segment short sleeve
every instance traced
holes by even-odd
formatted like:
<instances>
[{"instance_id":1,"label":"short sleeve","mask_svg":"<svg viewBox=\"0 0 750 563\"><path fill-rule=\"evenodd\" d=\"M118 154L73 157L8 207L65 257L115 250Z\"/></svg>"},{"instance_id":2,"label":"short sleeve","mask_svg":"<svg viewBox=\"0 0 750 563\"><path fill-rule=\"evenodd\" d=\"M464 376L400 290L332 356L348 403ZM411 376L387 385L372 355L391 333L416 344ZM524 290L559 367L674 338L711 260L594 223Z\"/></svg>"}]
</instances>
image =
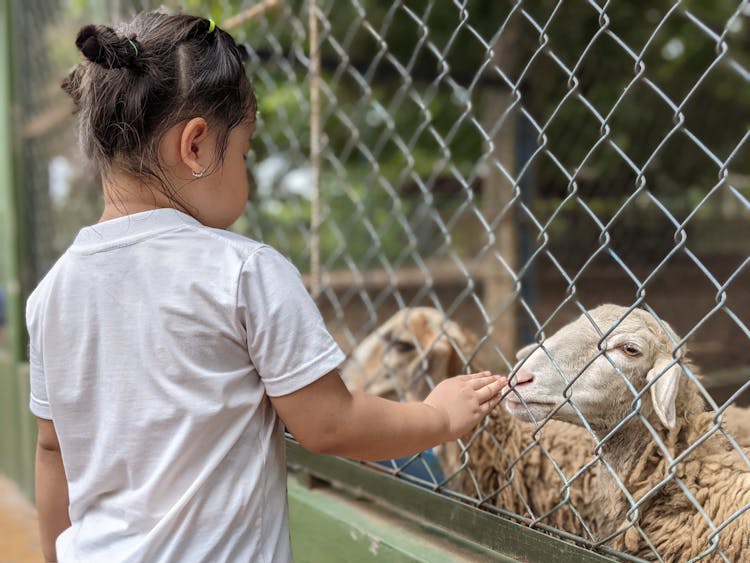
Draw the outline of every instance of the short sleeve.
<instances>
[{"instance_id":1,"label":"short sleeve","mask_svg":"<svg viewBox=\"0 0 750 563\"><path fill-rule=\"evenodd\" d=\"M239 278L238 297L238 311L246 331L248 349L250 358L258 372L269 396L280 396L292 393L308 385L339 366L346 357L328 331L317 307L305 288L298 270L284 257L272 248L263 246L245 261Z\"/></svg>"},{"instance_id":2,"label":"short sleeve","mask_svg":"<svg viewBox=\"0 0 750 563\"><path fill-rule=\"evenodd\" d=\"M32 295L27 304L26 313L26 322L29 335L30 395L30 410L36 417L52 420L52 414L48 400L45 375L43 367L43 362L41 342L41 333L42 329L38 311Z\"/></svg>"}]
</instances>

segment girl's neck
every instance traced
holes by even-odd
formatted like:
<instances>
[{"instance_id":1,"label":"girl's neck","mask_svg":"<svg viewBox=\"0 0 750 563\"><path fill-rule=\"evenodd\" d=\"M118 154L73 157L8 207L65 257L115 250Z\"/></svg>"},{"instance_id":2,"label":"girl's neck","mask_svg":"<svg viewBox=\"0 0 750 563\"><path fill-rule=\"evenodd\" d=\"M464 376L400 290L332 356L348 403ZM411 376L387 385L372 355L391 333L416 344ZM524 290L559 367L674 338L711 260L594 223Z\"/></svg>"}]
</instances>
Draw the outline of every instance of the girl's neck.
<instances>
[{"instance_id":1,"label":"girl's neck","mask_svg":"<svg viewBox=\"0 0 750 563\"><path fill-rule=\"evenodd\" d=\"M159 206L140 204L127 204L119 201L117 204L113 204L105 203L104 209L98 221L99 223L137 213L161 208Z\"/></svg>"},{"instance_id":2,"label":"girl's neck","mask_svg":"<svg viewBox=\"0 0 750 563\"><path fill-rule=\"evenodd\" d=\"M142 181L120 172L111 171L106 176L102 176L102 183L104 199L104 208L99 222L110 220L140 212L163 208L181 208L174 201L165 196L161 190Z\"/></svg>"}]
</instances>

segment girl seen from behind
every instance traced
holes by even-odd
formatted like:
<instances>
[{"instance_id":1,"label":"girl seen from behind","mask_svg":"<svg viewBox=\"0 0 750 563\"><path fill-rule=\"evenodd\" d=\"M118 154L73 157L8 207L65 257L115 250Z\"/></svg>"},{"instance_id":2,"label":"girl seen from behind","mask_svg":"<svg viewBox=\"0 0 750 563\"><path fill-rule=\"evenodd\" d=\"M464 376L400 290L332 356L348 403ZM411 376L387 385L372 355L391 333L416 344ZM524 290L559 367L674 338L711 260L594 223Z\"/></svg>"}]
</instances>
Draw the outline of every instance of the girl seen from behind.
<instances>
[{"instance_id":1,"label":"girl seen from behind","mask_svg":"<svg viewBox=\"0 0 750 563\"><path fill-rule=\"evenodd\" d=\"M49 561L291 561L287 517L283 429L285 424L302 446L317 452L370 461L410 455L464 434L497 404L504 380L486 373L454 377L439 384L424 402L402 404L346 390L336 370L344 358L305 289L298 271L271 246L225 231L244 211L249 191L244 160L255 129L256 100L243 65L245 51L210 19L147 11L115 29L99 25L82 27L75 42L84 57L62 83L75 105L81 147L102 178L104 209L99 223L84 228L31 295L27 305L31 374L31 409L38 419L36 498L45 557Z\"/></svg>"}]
</instances>

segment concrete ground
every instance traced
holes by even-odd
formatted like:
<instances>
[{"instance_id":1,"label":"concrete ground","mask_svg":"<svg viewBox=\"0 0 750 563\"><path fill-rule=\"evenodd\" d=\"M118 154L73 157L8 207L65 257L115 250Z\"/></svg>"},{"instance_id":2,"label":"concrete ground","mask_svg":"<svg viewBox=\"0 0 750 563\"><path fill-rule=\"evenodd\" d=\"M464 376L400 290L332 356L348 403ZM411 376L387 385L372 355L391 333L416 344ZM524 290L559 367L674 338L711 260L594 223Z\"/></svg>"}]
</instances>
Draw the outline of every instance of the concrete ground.
<instances>
[{"instance_id":1,"label":"concrete ground","mask_svg":"<svg viewBox=\"0 0 750 563\"><path fill-rule=\"evenodd\" d=\"M33 506L21 493L12 481L0 475L0 563L38 563L43 562L43 558L40 545L35 511Z\"/></svg>"}]
</instances>

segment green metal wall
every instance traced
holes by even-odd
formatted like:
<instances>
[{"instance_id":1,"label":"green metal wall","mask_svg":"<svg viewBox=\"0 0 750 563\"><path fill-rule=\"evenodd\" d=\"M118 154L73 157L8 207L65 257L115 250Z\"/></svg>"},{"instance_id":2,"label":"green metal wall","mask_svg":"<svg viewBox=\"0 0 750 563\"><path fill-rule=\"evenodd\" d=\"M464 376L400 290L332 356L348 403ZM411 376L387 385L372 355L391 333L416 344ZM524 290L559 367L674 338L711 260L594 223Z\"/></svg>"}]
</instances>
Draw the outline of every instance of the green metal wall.
<instances>
[{"instance_id":1,"label":"green metal wall","mask_svg":"<svg viewBox=\"0 0 750 563\"><path fill-rule=\"evenodd\" d=\"M290 513L290 525L295 563L339 563L378 561L397 563L421 562L438 563L461 562L509 562L516 561L422 521L408 519L403 514L327 486L305 486L292 474L288 482Z\"/></svg>"},{"instance_id":2,"label":"green metal wall","mask_svg":"<svg viewBox=\"0 0 750 563\"><path fill-rule=\"evenodd\" d=\"M0 92L0 254L3 274L2 285L7 297L7 324L0 329L3 333L0 348L0 470L18 482L26 493L31 494L33 478L33 466L34 422L26 406L28 402L28 379L25 361L25 346L21 288L19 277L19 207L17 183L14 174L15 151L13 145L11 47L11 29L10 0L2 0L0 7Z\"/></svg>"},{"instance_id":3,"label":"green metal wall","mask_svg":"<svg viewBox=\"0 0 750 563\"><path fill-rule=\"evenodd\" d=\"M25 365L14 365L6 353L0 356L0 472L16 481L26 495L31 499L33 491L33 466L35 435L35 420L26 407L28 400L28 373Z\"/></svg>"}]
</instances>

